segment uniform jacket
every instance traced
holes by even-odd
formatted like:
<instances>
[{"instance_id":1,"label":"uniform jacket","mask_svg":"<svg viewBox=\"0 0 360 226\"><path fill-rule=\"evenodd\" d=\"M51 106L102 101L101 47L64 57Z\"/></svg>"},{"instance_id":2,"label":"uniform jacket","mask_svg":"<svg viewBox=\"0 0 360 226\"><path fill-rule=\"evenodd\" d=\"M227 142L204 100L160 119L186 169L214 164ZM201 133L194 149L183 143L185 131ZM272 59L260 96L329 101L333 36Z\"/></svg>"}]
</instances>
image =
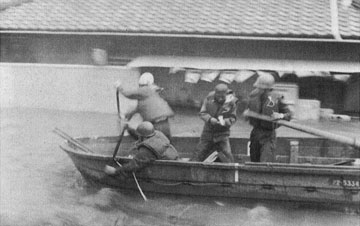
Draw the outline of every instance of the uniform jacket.
<instances>
[{"instance_id":1,"label":"uniform jacket","mask_svg":"<svg viewBox=\"0 0 360 226\"><path fill-rule=\"evenodd\" d=\"M157 90L158 86L152 85L154 86L143 86L133 90L122 90L123 95L130 99L138 99L138 105L137 110L141 115L145 121L155 122L162 119L165 119L174 115L174 113L166 101L162 98L160 96Z\"/></svg>"},{"instance_id":2,"label":"uniform jacket","mask_svg":"<svg viewBox=\"0 0 360 226\"><path fill-rule=\"evenodd\" d=\"M178 154L176 150L170 143L167 137L160 132L155 130L155 135L141 142L136 143L136 148L137 150L132 159L120 169L126 172L135 171L139 170L143 168L150 163L158 159L163 160L175 160L178 158Z\"/></svg>"},{"instance_id":3,"label":"uniform jacket","mask_svg":"<svg viewBox=\"0 0 360 226\"><path fill-rule=\"evenodd\" d=\"M287 105L283 101L283 97L273 92L268 93L268 94L260 92L257 88L250 93L249 104L249 110L265 115L270 116L275 112L282 113L284 114L284 120L291 120L291 113ZM273 130L278 127L276 123L250 118L250 124L257 128L261 128L267 130Z\"/></svg>"},{"instance_id":4,"label":"uniform jacket","mask_svg":"<svg viewBox=\"0 0 360 226\"><path fill-rule=\"evenodd\" d=\"M236 118L237 104L238 99L233 95L232 91L229 91L226 100L224 104L220 104L216 102L214 98L215 92L213 91L208 94L203 103L199 114L201 119L205 122L203 133L211 133L215 136L230 136L230 127L236 122ZM210 120L212 118L218 119L220 115L223 117L226 124L225 126L219 125L211 125Z\"/></svg>"},{"instance_id":5,"label":"uniform jacket","mask_svg":"<svg viewBox=\"0 0 360 226\"><path fill-rule=\"evenodd\" d=\"M141 147L145 147L152 151L158 159L169 160L175 160L178 158L178 154L175 148L171 145L169 140L164 134L159 131L155 131L155 135L141 142L136 145L138 148Z\"/></svg>"}]
</instances>

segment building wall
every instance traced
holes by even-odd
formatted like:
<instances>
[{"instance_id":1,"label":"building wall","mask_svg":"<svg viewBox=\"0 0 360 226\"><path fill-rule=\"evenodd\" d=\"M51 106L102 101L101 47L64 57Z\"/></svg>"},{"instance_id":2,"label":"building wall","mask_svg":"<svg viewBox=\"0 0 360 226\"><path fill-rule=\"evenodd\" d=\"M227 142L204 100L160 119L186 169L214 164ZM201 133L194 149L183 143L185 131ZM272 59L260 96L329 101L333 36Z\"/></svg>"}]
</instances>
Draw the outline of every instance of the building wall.
<instances>
[{"instance_id":1,"label":"building wall","mask_svg":"<svg viewBox=\"0 0 360 226\"><path fill-rule=\"evenodd\" d=\"M92 52L95 47L106 50L108 54L108 64L118 65L125 64L135 57L146 55L170 55L193 56L259 58L306 60L317 60L353 62L360 62L360 51L359 44L355 43L282 41L212 39L184 38L146 37L117 36L39 35L1 34L1 62L11 62L52 64L48 67L42 66L23 66L15 65L10 70L8 66L4 71L12 71L10 78L15 79L13 83L15 91L11 97L13 102L5 100L6 106L18 105L77 110L111 111L113 104L105 103L100 97L93 99L100 102L93 102L93 106L82 94L96 90L96 94L107 98L111 96L105 88L115 80L117 72L121 76L127 76L128 71L124 69L115 69L110 66L89 66L94 64ZM190 96L196 101L201 101L210 90L215 86L216 82L212 83L201 82L195 85L185 83L183 74L169 75L168 70L153 69L158 83L167 89L164 93L169 101L174 104L180 104ZM323 107L334 108L337 113L344 112L344 101L346 105L345 110L352 108L350 103L354 98L350 95L344 95L345 85L317 80L310 83L306 81L296 81L300 88L300 98L309 98L322 100ZM49 80L59 84L57 89L61 89L60 84L66 85L71 84L72 89L79 89L79 92L72 91L74 95L80 95L78 101L66 99L68 103L63 103L56 99L52 101L50 97L57 98L59 92L45 87ZM230 84L240 98L246 97L251 89L254 77L242 84ZM28 100L23 96L24 92L18 87L19 83L23 89L27 84L36 87L39 91L30 90L29 94L36 95ZM81 86L73 84L83 81L94 86ZM102 77L97 76L98 73L105 73ZM45 85L36 84L35 81L39 81ZM38 92L50 92L47 95ZM56 67L57 63L64 66ZM332 90L337 92L329 92L325 90Z\"/></svg>"},{"instance_id":2,"label":"building wall","mask_svg":"<svg viewBox=\"0 0 360 226\"><path fill-rule=\"evenodd\" d=\"M347 87L345 95L346 95L344 106L344 110L346 113L355 114L357 113L357 116L360 117L360 73L356 75L358 76L352 78Z\"/></svg>"},{"instance_id":3,"label":"building wall","mask_svg":"<svg viewBox=\"0 0 360 226\"><path fill-rule=\"evenodd\" d=\"M122 67L106 66L107 67L93 66L71 65L17 64L0 63L0 68L0 94L1 98L0 107L20 107L43 108L64 110L77 111L87 111L113 113L117 112L116 102L115 81L120 80L125 84L132 86L137 84L138 77L138 73ZM122 107L129 106L129 101L121 97Z\"/></svg>"}]
</instances>

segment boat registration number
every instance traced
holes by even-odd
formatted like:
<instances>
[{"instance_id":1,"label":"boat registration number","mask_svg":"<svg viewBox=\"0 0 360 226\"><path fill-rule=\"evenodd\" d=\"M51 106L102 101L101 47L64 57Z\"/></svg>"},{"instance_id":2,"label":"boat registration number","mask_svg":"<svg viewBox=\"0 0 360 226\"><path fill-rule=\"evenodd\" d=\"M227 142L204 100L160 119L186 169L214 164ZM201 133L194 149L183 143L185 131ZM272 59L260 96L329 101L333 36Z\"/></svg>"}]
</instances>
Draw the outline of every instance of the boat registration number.
<instances>
[{"instance_id":1,"label":"boat registration number","mask_svg":"<svg viewBox=\"0 0 360 226\"><path fill-rule=\"evenodd\" d=\"M340 179L333 179L331 184L336 186L353 187L360 187L360 180L356 180Z\"/></svg>"}]
</instances>

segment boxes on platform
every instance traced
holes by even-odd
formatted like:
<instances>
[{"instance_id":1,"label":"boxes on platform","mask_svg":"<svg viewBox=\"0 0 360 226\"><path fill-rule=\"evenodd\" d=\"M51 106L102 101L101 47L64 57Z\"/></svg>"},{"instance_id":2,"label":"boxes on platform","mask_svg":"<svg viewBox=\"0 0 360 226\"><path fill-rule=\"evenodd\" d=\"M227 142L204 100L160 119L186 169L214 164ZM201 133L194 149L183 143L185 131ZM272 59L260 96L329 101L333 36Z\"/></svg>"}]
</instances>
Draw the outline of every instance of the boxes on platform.
<instances>
[{"instance_id":1,"label":"boxes on platform","mask_svg":"<svg viewBox=\"0 0 360 226\"><path fill-rule=\"evenodd\" d=\"M347 122L351 121L351 117L347 115L336 114L333 114L329 115L327 119L331 121L346 122Z\"/></svg>"},{"instance_id":2,"label":"boxes on platform","mask_svg":"<svg viewBox=\"0 0 360 226\"><path fill-rule=\"evenodd\" d=\"M295 118L299 120L313 120L318 121L320 117L320 101L318 100L303 99L299 99L296 108L295 114Z\"/></svg>"},{"instance_id":3,"label":"boxes on platform","mask_svg":"<svg viewBox=\"0 0 360 226\"><path fill-rule=\"evenodd\" d=\"M327 119L333 114L334 114L334 110L329 108L320 108L320 118Z\"/></svg>"},{"instance_id":4,"label":"boxes on platform","mask_svg":"<svg viewBox=\"0 0 360 226\"><path fill-rule=\"evenodd\" d=\"M347 115L338 114L334 114L334 110L332 109L325 108L321 108L320 111L320 118L323 120L335 121L342 122L346 122L351 121L351 117Z\"/></svg>"}]
</instances>

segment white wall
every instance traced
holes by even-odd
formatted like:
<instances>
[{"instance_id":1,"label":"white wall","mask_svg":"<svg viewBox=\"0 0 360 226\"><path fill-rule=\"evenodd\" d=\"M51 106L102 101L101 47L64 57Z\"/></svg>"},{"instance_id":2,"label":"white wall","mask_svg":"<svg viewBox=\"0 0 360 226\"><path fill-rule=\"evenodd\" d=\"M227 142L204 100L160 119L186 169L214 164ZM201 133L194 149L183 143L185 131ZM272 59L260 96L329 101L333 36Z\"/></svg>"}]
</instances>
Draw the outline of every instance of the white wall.
<instances>
[{"instance_id":1,"label":"white wall","mask_svg":"<svg viewBox=\"0 0 360 226\"><path fill-rule=\"evenodd\" d=\"M114 83L120 79L123 83L137 86L138 72L124 67L106 66L76 65L60 65L38 64L20 64L0 63L0 104L1 108L8 107L20 107L43 108L76 111L87 111L113 113L117 112L116 103L116 99ZM122 106L126 106L128 101L123 99Z\"/></svg>"}]
</instances>

